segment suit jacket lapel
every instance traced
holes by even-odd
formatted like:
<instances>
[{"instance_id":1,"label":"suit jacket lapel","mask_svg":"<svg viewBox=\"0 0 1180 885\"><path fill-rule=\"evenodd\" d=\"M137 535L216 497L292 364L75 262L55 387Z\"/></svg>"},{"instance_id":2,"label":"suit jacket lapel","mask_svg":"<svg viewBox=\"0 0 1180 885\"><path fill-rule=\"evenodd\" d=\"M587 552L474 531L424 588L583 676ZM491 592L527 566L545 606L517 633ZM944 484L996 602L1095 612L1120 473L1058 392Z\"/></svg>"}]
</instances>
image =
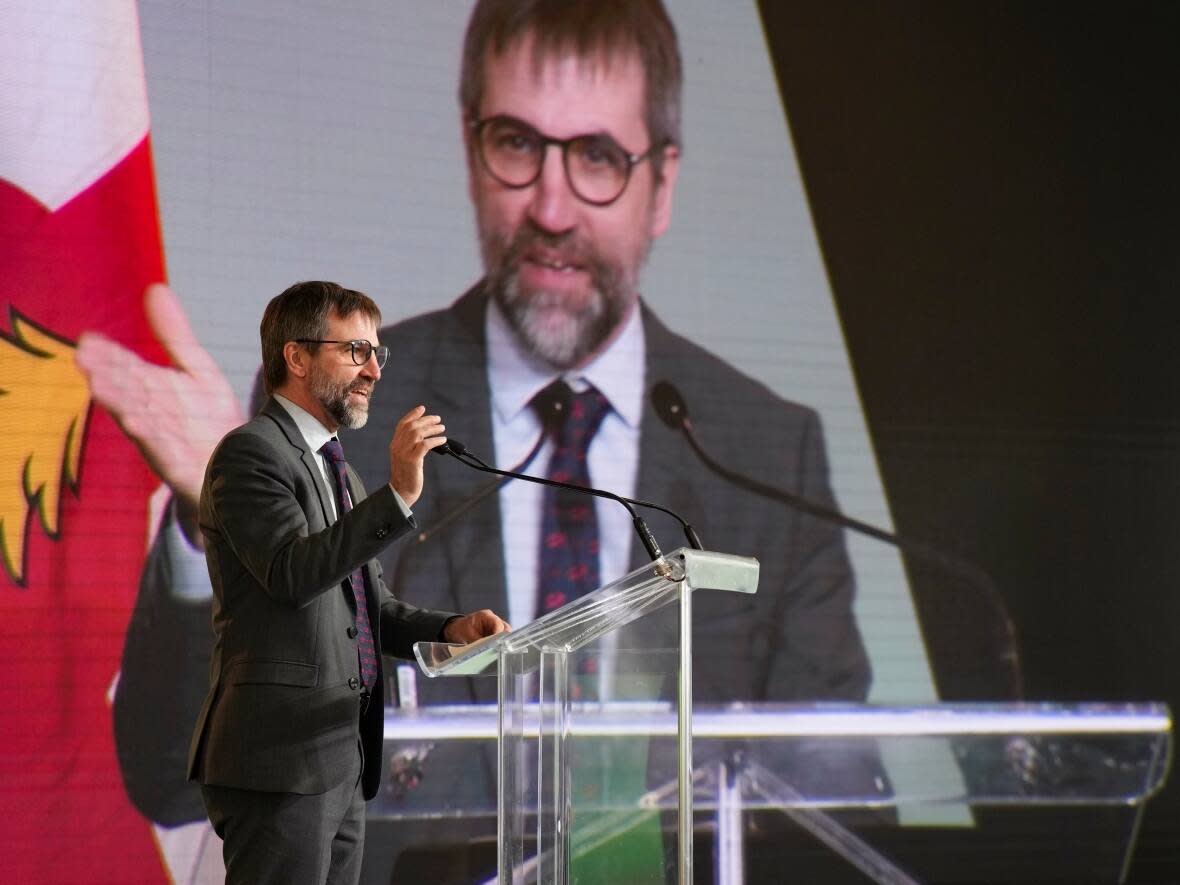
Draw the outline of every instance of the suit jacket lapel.
<instances>
[{"instance_id":1,"label":"suit jacket lapel","mask_svg":"<svg viewBox=\"0 0 1180 885\"><path fill-rule=\"evenodd\" d=\"M295 451L317 493L320 506L320 514L325 527L331 524L335 510L333 503L334 495L325 483L322 471L317 460L318 454L308 450L305 440L285 408L270 397L262 408L260 414L267 416L276 423Z\"/></svg>"},{"instance_id":2,"label":"suit jacket lapel","mask_svg":"<svg viewBox=\"0 0 1180 885\"><path fill-rule=\"evenodd\" d=\"M331 525L336 517L337 507L335 492L327 486L318 458L318 453L310 451L302 435L286 410L271 397L260 412L275 421L291 444L316 491L319 503L323 529ZM377 612L375 592L376 584L371 562L364 565L366 594L370 613ZM348 488L354 504L365 497L354 471L348 467ZM350 608L355 609L355 601L351 591L346 591L342 583L342 594ZM375 631L379 630L379 618L373 618ZM375 632L375 641L379 641L379 634ZM309 514L309 529L314 530L314 526L310 524Z\"/></svg>"}]
</instances>

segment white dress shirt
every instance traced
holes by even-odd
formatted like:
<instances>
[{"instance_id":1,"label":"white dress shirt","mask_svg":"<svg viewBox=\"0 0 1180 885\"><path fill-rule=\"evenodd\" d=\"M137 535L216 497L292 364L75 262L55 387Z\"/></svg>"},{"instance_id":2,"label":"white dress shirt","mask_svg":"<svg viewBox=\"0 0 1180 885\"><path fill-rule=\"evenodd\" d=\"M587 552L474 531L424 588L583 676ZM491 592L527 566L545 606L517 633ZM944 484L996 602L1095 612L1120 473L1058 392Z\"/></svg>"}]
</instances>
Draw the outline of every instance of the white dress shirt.
<instances>
[{"instance_id":1,"label":"white dress shirt","mask_svg":"<svg viewBox=\"0 0 1180 885\"><path fill-rule=\"evenodd\" d=\"M587 458L591 485L629 498L635 495L639 453L639 429L645 385L645 338L637 307L612 345L585 368L563 375L575 392L592 383L612 405L589 447ZM495 466L507 469L519 463L534 445L543 428L529 400L561 375L523 351L494 302L489 303L486 322L489 386L492 393L492 422ZM530 622L535 615L543 485L511 480L499 493L508 597L508 621L518 627ZM614 500L594 498L600 541L599 575L603 585L628 573L634 528L627 510ZM544 477L552 452L552 441L546 441L527 471Z\"/></svg>"}]
</instances>

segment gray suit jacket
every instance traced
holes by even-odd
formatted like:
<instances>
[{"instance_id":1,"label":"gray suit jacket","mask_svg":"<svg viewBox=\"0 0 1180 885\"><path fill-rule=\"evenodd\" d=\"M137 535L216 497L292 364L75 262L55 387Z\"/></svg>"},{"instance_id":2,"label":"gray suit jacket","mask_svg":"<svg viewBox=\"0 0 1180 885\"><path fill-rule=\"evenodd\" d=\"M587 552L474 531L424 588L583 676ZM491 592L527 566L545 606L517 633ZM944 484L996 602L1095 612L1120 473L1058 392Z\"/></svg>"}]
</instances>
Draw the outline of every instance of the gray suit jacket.
<instances>
[{"instance_id":1,"label":"gray suit jacket","mask_svg":"<svg viewBox=\"0 0 1180 885\"><path fill-rule=\"evenodd\" d=\"M758 593L752 596L706 592L696 596L694 695L698 702L737 700L864 700L870 683L869 663L852 612L854 584L840 529L734 487L705 468L680 436L660 421L648 402L642 418L637 496L676 509L694 525L708 549L759 557L762 569ZM190 723L201 701L191 688L208 655L208 608L171 599L167 558L156 548L148 560L124 651L123 672L115 704L117 748L129 794L146 815L167 824L204 817L199 797L178 778L174 732ZM681 389L703 444L728 466L821 503L833 504L820 422L814 410L787 401L669 329L644 306L647 388L665 378ZM445 417L447 433L484 457L493 452L484 332L486 299L478 284L449 308L415 317L380 330L381 341L392 348L386 381L376 387L369 426L346 439L348 460L368 484L384 483L387 472L386 442L397 418L419 402ZM385 548L379 559L398 599L423 607L467 611L487 607L507 611L499 504L493 495L425 544L409 541ZM424 493L414 509L424 527L480 488L488 478L447 458L429 456ZM418 680L422 703L495 701L495 679ZM658 513L645 516L666 551L680 545L680 526ZM448 777L446 781L472 784L472 795L486 802L487 789L474 778ZM466 754L488 777L495 769L482 754ZM632 541L632 565L643 564L643 549Z\"/></svg>"},{"instance_id":2,"label":"gray suit jacket","mask_svg":"<svg viewBox=\"0 0 1180 885\"><path fill-rule=\"evenodd\" d=\"M361 717L355 602L342 583L356 567L362 567L377 646L386 653L409 658L414 641L437 639L450 613L423 610L394 599L382 581L376 555L417 524L403 514L387 481L369 498L355 473L349 477L354 508L333 522L332 492L291 417L276 401L268 401L257 417L225 437L212 456L201 493L200 521L214 596L212 614L215 635L208 692L197 721L190 752L188 775L207 784L255 790L317 794L339 784L363 741L366 764L362 781L366 798L375 795L381 771L382 704L373 702Z\"/></svg>"}]
</instances>

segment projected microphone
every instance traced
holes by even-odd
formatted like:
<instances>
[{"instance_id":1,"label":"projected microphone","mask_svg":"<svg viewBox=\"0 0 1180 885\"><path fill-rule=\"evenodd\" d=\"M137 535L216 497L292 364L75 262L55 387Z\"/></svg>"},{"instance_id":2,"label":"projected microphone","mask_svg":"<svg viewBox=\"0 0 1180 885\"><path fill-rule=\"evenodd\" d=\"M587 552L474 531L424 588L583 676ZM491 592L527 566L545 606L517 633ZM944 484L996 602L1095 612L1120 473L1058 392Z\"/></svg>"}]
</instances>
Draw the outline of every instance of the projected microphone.
<instances>
[{"instance_id":1,"label":"projected microphone","mask_svg":"<svg viewBox=\"0 0 1180 885\"><path fill-rule=\"evenodd\" d=\"M729 469L712 458L700 444L693 429L686 404L680 392L670 381L659 381L652 388L651 397L656 413L667 426L682 433L695 453L710 470L738 486L759 495L783 502L794 508L894 545L902 543L897 535L847 516L837 511L785 490L767 485L745 475Z\"/></svg>"},{"instance_id":2,"label":"projected microphone","mask_svg":"<svg viewBox=\"0 0 1180 885\"><path fill-rule=\"evenodd\" d=\"M522 474L535 459L549 434L553 433L569 408L571 397L570 387L563 385L550 385L538 393L533 402L536 411L541 420L542 426L541 432L534 444L522 460L512 467L508 474ZM497 492L512 480L514 476L504 476L483 486L448 510L436 521L418 534L415 540L416 544L422 544L441 532L469 510L489 496Z\"/></svg>"},{"instance_id":3,"label":"projected microphone","mask_svg":"<svg viewBox=\"0 0 1180 885\"><path fill-rule=\"evenodd\" d=\"M785 504L789 507L889 544L904 552L934 562L962 577L983 594L991 608L999 616L1004 634L1003 659L1008 669L1009 690L1018 699L1022 694L1022 670L1017 649L1014 625L1003 601L989 576L977 566L919 541L909 539L848 516L836 510L780 488L771 486L722 465L705 450L696 435L686 403L679 389L669 381L660 380L651 389L651 400L657 415L667 426L681 434L695 454L708 469L737 486L758 495Z\"/></svg>"}]
</instances>

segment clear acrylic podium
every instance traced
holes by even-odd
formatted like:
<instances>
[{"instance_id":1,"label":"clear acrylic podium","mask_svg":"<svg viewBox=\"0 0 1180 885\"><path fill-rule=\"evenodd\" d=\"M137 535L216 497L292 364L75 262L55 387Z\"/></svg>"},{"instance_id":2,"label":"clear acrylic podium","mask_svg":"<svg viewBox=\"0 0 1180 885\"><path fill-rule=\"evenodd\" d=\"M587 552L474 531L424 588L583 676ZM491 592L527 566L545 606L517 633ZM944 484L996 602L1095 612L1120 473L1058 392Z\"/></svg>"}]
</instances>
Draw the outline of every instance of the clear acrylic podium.
<instances>
[{"instance_id":1,"label":"clear acrylic podium","mask_svg":"<svg viewBox=\"0 0 1180 885\"><path fill-rule=\"evenodd\" d=\"M701 551L680 550L513 632L467 646L420 644L416 650L422 670L433 677L496 673L499 704L386 712L386 744L475 745L495 739L498 774L495 798L499 882L693 882L693 829L712 843L711 869L700 878L737 885L747 881L807 881L787 875L768 879L748 869L749 820L787 819L871 881L903 885L924 880L893 859L893 843L863 837L847 824L847 811L894 818L899 808L934 809L960 821L942 840L970 831L989 810L1111 809L1123 817L1089 840L1104 846L1111 871L1092 881L1116 881L1133 845L1137 810L1162 786L1170 760L1170 715L1163 705L937 705L915 708L886 708L852 705L730 705L692 710L691 597L699 588L754 593L759 569L755 560ZM951 753L961 775L948 782L907 778L904 790L894 789L876 762L886 748L919 768L929 753ZM417 808L409 812L378 798L376 813L395 816L489 814L491 808ZM668 625L672 602L679 603L677 624ZM1034 881L1018 872L998 881Z\"/></svg>"},{"instance_id":2,"label":"clear acrylic podium","mask_svg":"<svg viewBox=\"0 0 1180 885\"><path fill-rule=\"evenodd\" d=\"M681 882L691 882L693 815L692 708L692 592L703 589L747 593L756 592L759 568L755 559L682 548L542 617L522 629L464 647L420 643L414 648L423 669L429 676L460 676L483 672L494 666L498 676L498 835L500 881L569 882L575 846L618 833L617 809L634 810L651 867L663 878L663 843L657 813L636 804L648 791L649 772L674 754L677 816L675 862ZM626 697L641 705L667 696L669 684L675 684L676 738L674 748L650 746L647 740L622 742L594 732L609 699ZM675 602L679 605L675 655L653 653L637 675L634 656L612 647L622 629Z\"/></svg>"}]
</instances>

